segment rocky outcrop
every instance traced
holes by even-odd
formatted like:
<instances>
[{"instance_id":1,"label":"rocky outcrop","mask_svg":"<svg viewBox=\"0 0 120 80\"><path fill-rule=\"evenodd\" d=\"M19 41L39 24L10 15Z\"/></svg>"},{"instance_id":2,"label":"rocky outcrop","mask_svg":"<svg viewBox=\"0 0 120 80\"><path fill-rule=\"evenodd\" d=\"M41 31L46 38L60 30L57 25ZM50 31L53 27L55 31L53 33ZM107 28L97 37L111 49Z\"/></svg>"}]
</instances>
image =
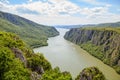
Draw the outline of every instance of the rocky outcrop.
<instances>
[{"instance_id":1,"label":"rocky outcrop","mask_svg":"<svg viewBox=\"0 0 120 80\"><path fill-rule=\"evenodd\" d=\"M19 58L24 64L26 68L27 65L27 61L23 54L23 53L20 49L16 48L12 48L13 53L14 53L16 58Z\"/></svg>"},{"instance_id":2,"label":"rocky outcrop","mask_svg":"<svg viewBox=\"0 0 120 80\"><path fill-rule=\"evenodd\" d=\"M105 63L109 65L114 67L115 66L119 66L120 69L120 33L117 31L119 30L117 27L115 31L115 27L112 31L112 28L99 28L101 29L97 28L73 28L75 29L70 29L70 31L69 31L65 34L64 38L72 42L81 46L83 44L89 45L90 44L97 47L100 47L95 50L100 52L102 56L101 58L97 57L98 58L100 59ZM89 52L87 48L84 50L87 50ZM83 49L85 48L83 47L82 47ZM92 45L91 48L92 50Z\"/></svg>"},{"instance_id":3,"label":"rocky outcrop","mask_svg":"<svg viewBox=\"0 0 120 80\"><path fill-rule=\"evenodd\" d=\"M91 68L86 68L83 70L82 71L77 77L75 80L106 80L103 74L102 75L102 71L101 73L96 67L89 67Z\"/></svg>"},{"instance_id":4,"label":"rocky outcrop","mask_svg":"<svg viewBox=\"0 0 120 80\"><path fill-rule=\"evenodd\" d=\"M42 75L37 74L39 73L33 72L31 74L31 80L40 80L41 76Z\"/></svg>"}]
</instances>

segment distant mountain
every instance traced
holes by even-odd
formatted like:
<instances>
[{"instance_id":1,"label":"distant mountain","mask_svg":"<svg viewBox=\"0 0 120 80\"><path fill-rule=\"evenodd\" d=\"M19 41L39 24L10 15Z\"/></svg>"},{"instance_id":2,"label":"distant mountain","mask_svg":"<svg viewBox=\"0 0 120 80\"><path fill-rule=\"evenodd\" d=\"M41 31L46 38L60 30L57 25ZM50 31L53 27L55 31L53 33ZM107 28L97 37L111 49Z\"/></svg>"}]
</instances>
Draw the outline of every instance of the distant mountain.
<instances>
[{"instance_id":1,"label":"distant mountain","mask_svg":"<svg viewBox=\"0 0 120 80\"><path fill-rule=\"evenodd\" d=\"M100 27L120 27L120 22L116 22L114 23L104 23L95 25L95 26Z\"/></svg>"},{"instance_id":2,"label":"distant mountain","mask_svg":"<svg viewBox=\"0 0 120 80\"><path fill-rule=\"evenodd\" d=\"M8 13L7 13L0 11L0 30L3 31L11 32L15 33L21 37L24 41L32 47L44 46L47 45L47 41L48 37L50 37L55 36L59 34L59 32L53 27L42 25L39 24L29 20L16 15L15 15Z\"/></svg>"},{"instance_id":3,"label":"distant mountain","mask_svg":"<svg viewBox=\"0 0 120 80\"><path fill-rule=\"evenodd\" d=\"M73 28L79 28L84 26L82 25L56 25L53 27L60 28L64 28L68 29Z\"/></svg>"},{"instance_id":4,"label":"distant mountain","mask_svg":"<svg viewBox=\"0 0 120 80\"><path fill-rule=\"evenodd\" d=\"M58 28L66 28L67 29L74 28L87 27L120 27L120 22L117 22L113 23L104 23L96 24L92 24L80 25L58 25L54 27Z\"/></svg>"}]
</instances>

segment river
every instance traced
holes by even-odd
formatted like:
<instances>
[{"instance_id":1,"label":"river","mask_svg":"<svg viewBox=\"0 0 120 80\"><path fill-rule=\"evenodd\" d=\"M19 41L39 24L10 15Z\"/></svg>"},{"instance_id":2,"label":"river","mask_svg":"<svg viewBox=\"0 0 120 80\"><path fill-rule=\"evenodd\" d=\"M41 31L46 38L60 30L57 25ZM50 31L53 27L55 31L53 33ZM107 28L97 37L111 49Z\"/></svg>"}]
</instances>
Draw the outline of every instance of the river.
<instances>
[{"instance_id":1,"label":"river","mask_svg":"<svg viewBox=\"0 0 120 80\"><path fill-rule=\"evenodd\" d=\"M55 37L50 38L48 39L48 43L49 45L44 47L36 48L35 47L34 52L39 52L44 54L44 55L47 59L52 65L53 68L57 66L59 66L62 72L63 71L69 71L72 75L74 79L85 67L89 67L94 66L98 67L103 73L107 79L108 80L120 80L120 75L117 74L114 69L106 65L99 60L92 56L84 50L82 49L78 46L64 39L63 37L66 31L68 31L68 29L57 28L57 29L60 33L60 35Z\"/></svg>"}]
</instances>

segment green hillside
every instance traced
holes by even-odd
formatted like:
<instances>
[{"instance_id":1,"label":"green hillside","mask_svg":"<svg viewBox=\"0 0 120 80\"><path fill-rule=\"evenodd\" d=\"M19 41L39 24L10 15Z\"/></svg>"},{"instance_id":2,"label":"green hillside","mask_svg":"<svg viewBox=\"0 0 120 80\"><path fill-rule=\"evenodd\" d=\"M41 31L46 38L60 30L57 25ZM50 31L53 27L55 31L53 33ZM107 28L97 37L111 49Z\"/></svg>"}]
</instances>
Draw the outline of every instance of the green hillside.
<instances>
[{"instance_id":1,"label":"green hillside","mask_svg":"<svg viewBox=\"0 0 120 80\"><path fill-rule=\"evenodd\" d=\"M42 54L38 53L35 54L31 49L26 46L26 45L19 37L12 33L2 32L0 30L0 80L42 80L40 79L45 80L54 80L52 79L56 78L56 80L72 80L72 78L70 74L71 73L65 72L61 72L59 69L59 68L52 69L51 64L46 60Z\"/></svg>"},{"instance_id":2,"label":"green hillside","mask_svg":"<svg viewBox=\"0 0 120 80\"><path fill-rule=\"evenodd\" d=\"M59 34L57 30L53 27L41 25L26 19L18 16L16 15L11 14L2 12L0 10L0 30L3 31L11 32L15 33L21 37L24 41L32 47L36 47L49 45L47 43L48 36L49 37L55 36Z\"/></svg>"},{"instance_id":3,"label":"green hillside","mask_svg":"<svg viewBox=\"0 0 120 80\"><path fill-rule=\"evenodd\" d=\"M120 22L116 22L112 23L103 23L95 25L97 27L120 27Z\"/></svg>"}]
</instances>

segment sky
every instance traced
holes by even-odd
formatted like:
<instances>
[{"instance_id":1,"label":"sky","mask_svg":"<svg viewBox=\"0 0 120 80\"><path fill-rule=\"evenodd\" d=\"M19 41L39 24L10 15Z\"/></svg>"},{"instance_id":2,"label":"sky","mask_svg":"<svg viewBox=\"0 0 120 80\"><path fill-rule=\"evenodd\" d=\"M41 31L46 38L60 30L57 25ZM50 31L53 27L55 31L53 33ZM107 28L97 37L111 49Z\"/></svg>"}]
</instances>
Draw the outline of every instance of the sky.
<instances>
[{"instance_id":1,"label":"sky","mask_svg":"<svg viewBox=\"0 0 120 80\"><path fill-rule=\"evenodd\" d=\"M88 24L96 24L101 23L116 22L120 21L120 0L0 0L0 11L2 11L18 15L33 21L39 23L39 24L50 25L71 25Z\"/></svg>"}]
</instances>

